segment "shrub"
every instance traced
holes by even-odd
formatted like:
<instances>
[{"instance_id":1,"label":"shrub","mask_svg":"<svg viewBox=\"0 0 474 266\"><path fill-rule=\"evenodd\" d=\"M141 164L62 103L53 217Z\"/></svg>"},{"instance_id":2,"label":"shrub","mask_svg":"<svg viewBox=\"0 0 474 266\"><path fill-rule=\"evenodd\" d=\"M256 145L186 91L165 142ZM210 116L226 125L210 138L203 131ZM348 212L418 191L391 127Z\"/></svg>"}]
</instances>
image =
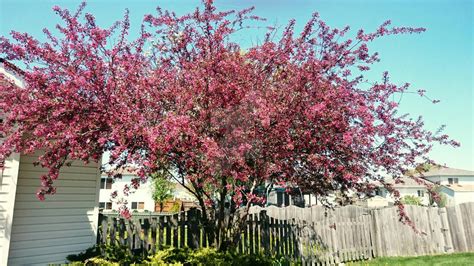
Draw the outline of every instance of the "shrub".
<instances>
[{"instance_id":1,"label":"shrub","mask_svg":"<svg viewBox=\"0 0 474 266\"><path fill-rule=\"evenodd\" d=\"M66 259L69 261L73 262L78 261L82 262L93 257L99 256L101 254L100 251L100 247L96 245L85 250L85 251L78 254L72 254L67 256Z\"/></svg>"},{"instance_id":2,"label":"shrub","mask_svg":"<svg viewBox=\"0 0 474 266\"><path fill-rule=\"evenodd\" d=\"M78 254L72 254L67 256L66 259L71 262L81 262L87 265L91 264L96 265L96 264L101 265L116 265L113 263L118 263L121 265L125 264L128 265L132 263L139 262L143 260L140 255L135 255L129 251L128 247L119 245L106 245L102 244L100 245L96 245L90 248L85 251Z\"/></svg>"},{"instance_id":3,"label":"shrub","mask_svg":"<svg viewBox=\"0 0 474 266\"><path fill-rule=\"evenodd\" d=\"M405 195L401 200L403 204L409 205L413 205L420 206L422 205L421 200L419 197L410 195Z\"/></svg>"},{"instance_id":4,"label":"shrub","mask_svg":"<svg viewBox=\"0 0 474 266\"><path fill-rule=\"evenodd\" d=\"M151 255L146 258L138 256L131 256L126 247L113 245L101 245L89 249L84 252L77 255L69 255L67 259L73 263L69 265L106 265L110 266L121 265L136 265L133 263L138 263L141 265L172 265L176 266L183 265L236 265L240 266L251 265L259 266L274 265L291 265L291 261L282 257L265 256L261 254L240 254L233 252L221 252L214 248L205 248L197 250L193 250L188 248L177 248L171 247L158 250L155 254ZM95 252L86 252L90 250ZM92 257L87 257L88 254Z\"/></svg>"},{"instance_id":5,"label":"shrub","mask_svg":"<svg viewBox=\"0 0 474 266\"><path fill-rule=\"evenodd\" d=\"M188 248L182 248L180 249L172 248L158 251L155 255L149 257L147 262L153 265L219 265L237 265L241 266L250 265L279 265L283 260L272 257L268 257L258 254L254 254L250 255L246 254L239 254L232 252L220 252L214 248L205 248L197 250L192 250Z\"/></svg>"}]
</instances>

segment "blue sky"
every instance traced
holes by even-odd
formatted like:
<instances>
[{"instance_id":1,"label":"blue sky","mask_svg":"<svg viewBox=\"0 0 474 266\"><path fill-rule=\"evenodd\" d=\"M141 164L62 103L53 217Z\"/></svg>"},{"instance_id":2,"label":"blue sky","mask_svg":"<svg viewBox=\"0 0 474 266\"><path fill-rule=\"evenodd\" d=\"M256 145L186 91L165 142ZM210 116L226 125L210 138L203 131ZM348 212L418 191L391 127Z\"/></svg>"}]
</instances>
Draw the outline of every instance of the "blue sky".
<instances>
[{"instance_id":1,"label":"blue sky","mask_svg":"<svg viewBox=\"0 0 474 266\"><path fill-rule=\"evenodd\" d=\"M401 107L401 111L410 113L413 117L423 115L427 129L434 130L445 123L446 133L461 143L461 148L435 147L430 156L438 162L451 167L474 170L474 106L473 24L473 1L405 0L378 1L348 0L311 0L261 0L219 1L215 4L221 9L240 9L251 6L256 6L255 14L267 18L267 24L284 26L290 18L296 18L298 30L304 25L313 12L317 11L330 26L341 27L349 24L354 31L360 28L372 31L385 20L391 19L394 25L424 27L428 30L420 35L410 35L389 37L376 41L370 48L380 53L381 60L366 77L377 81L384 70L389 71L392 81L403 83L408 82L412 84L412 90L425 89L430 97L442 101L434 105L425 99L412 95L405 95ZM53 4L74 9L80 1L51 1L0 0L0 35L6 36L13 29L22 32L27 32L41 39L43 27L53 28L59 20L51 10ZM101 1L89 1L86 11L94 14L99 24L106 27L114 21L122 18L125 8L129 8L132 26L132 30L138 27L144 14L153 13L156 6L183 14L194 9L201 1L177 1L129 1L103 0ZM238 41L245 45L258 41L259 30L252 30L238 37Z\"/></svg>"}]
</instances>

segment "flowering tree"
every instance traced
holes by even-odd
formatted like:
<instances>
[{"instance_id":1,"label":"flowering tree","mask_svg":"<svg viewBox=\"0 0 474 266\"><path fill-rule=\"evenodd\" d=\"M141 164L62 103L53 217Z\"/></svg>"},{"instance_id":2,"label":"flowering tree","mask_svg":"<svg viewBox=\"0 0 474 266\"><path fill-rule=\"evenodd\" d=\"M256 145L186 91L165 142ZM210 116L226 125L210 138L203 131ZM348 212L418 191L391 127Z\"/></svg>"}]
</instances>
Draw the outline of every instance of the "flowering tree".
<instances>
[{"instance_id":1,"label":"flowering tree","mask_svg":"<svg viewBox=\"0 0 474 266\"><path fill-rule=\"evenodd\" d=\"M408 91L408 83L400 86L390 82L386 72L378 82L368 82L363 75L378 58L378 53L369 53L368 44L377 38L387 35L419 33L423 28L391 27L389 21L384 23L374 32L369 33L359 30L353 39L348 37L349 28L331 29L315 13L300 33L294 33L295 21L291 21L281 33L270 28L261 43L244 49L231 40L235 33L262 19L251 14L252 8L239 11L218 12L211 1L205 1L204 8L180 17L171 12L158 10L157 15L146 15L137 40L128 41L129 15L109 28L100 28L91 14L83 14L84 3L75 14L57 7L53 9L65 22L57 26L59 36L44 30L48 40L40 42L28 34L12 32L12 40L2 37L0 41L0 52L9 60L17 60L25 64L25 89L1 84L0 109L5 118L0 130L7 137L0 147L0 155L6 157L14 151L29 153L42 149L45 154L38 158L38 164L49 169L49 174L40 177L42 185L37 194L40 199L55 192L54 183L60 169L74 159L98 161L104 152L110 152L109 169L116 171L131 165L138 167L138 176L126 190L136 188L152 174L159 172L188 189L198 200L203 214L202 221L210 238L219 248L224 248L240 237L238 233L229 236L226 232L237 232L251 203L265 201L254 192L257 187L272 184L293 184L308 190L322 198L335 191L369 193L374 189L369 180L382 180L385 173L399 179L408 168L415 167L418 159L429 161L427 154L434 143L459 145L446 136L425 130L421 119L412 120L409 116L396 113L400 96ZM386 184L387 188L399 198L398 192ZM398 200L400 213L404 217L403 206ZM130 215L124 207L121 214ZM232 218L225 219L229 211Z\"/></svg>"}]
</instances>

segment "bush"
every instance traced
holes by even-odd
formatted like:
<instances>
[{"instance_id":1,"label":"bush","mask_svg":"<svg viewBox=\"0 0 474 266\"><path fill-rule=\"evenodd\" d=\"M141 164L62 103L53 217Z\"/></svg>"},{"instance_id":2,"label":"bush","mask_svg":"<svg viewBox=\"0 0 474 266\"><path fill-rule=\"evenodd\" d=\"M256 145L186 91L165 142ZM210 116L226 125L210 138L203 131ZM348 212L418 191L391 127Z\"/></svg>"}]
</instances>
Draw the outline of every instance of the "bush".
<instances>
[{"instance_id":1,"label":"bush","mask_svg":"<svg viewBox=\"0 0 474 266\"><path fill-rule=\"evenodd\" d=\"M205 248L197 250L193 250L186 248L177 249L175 248L169 248L164 250L159 251L148 259L147 263L151 263L153 265L224 265L237 265L241 266L250 265L280 265L279 261L275 258L265 256L258 254L249 255L247 254L239 254L232 252L220 252L213 248Z\"/></svg>"},{"instance_id":2,"label":"bush","mask_svg":"<svg viewBox=\"0 0 474 266\"><path fill-rule=\"evenodd\" d=\"M84 265L129 265L133 263L140 262L144 259L140 256L134 254L128 250L128 247L119 245L106 245L102 244L100 245L96 245L76 255L76 254L69 255L65 258L72 263L80 262Z\"/></svg>"},{"instance_id":3,"label":"bush","mask_svg":"<svg viewBox=\"0 0 474 266\"><path fill-rule=\"evenodd\" d=\"M411 205L422 206L421 199L421 198L415 196L409 195L405 195L401 200L402 203L407 205Z\"/></svg>"},{"instance_id":4,"label":"bush","mask_svg":"<svg viewBox=\"0 0 474 266\"><path fill-rule=\"evenodd\" d=\"M90 248L89 248L85 251L78 254L72 254L67 256L66 259L69 261L74 262L78 261L79 262L83 262L90 258L98 256L101 254L100 249L100 247L96 245Z\"/></svg>"},{"instance_id":5,"label":"bush","mask_svg":"<svg viewBox=\"0 0 474 266\"><path fill-rule=\"evenodd\" d=\"M133 263L138 263L141 265L200 265L236 265L240 266L251 265L259 266L274 265L291 265L290 261L282 257L278 258L269 256L265 256L261 254L240 254L233 252L220 252L213 248L205 248L197 250L193 250L188 248L176 248L172 247L159 250L154 254L148 257L132 256L126 247L106 245L101 245L89 249L95 252L88 251L75 255L68 255L68 260L74 263L69 265L107 265L111 266L120 265L136 265ZM87 257L89 255L92 257Z\"/></svg>"}]
</instances>

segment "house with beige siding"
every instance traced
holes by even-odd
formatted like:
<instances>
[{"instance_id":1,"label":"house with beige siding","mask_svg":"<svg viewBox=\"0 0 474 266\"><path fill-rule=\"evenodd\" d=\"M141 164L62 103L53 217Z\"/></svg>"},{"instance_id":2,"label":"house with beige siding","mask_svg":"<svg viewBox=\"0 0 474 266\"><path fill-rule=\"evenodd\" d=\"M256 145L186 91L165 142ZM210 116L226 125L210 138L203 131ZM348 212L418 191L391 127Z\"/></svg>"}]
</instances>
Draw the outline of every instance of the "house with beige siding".
<instances>
[{"instance_id":1,"label":"house with beige siding","mask_svg":"<svg viewBox=\"0 0 474 266\"><path fill-rule=\"evenodd\" d=\"M65 167L61 171L58 179L55 184L57 188L56 194L48 197L43 201L39 201L36 197L36 192L40 184L40 176L48 171L33 164L41 153L27 155L15 153L2 162L4 166L0 176L0 265L43 265L64 263L67 255L78 253L95 244L97 235L98 203L100 180L100 172L99 165L92 163L85 165L81 162L75 160L70 167ZM0 60L0 72L4 78L0 78L0 82L14 82L18 86L22 86L21 74L19 69L5 61Z\"/></svg>"}]
</instances>

